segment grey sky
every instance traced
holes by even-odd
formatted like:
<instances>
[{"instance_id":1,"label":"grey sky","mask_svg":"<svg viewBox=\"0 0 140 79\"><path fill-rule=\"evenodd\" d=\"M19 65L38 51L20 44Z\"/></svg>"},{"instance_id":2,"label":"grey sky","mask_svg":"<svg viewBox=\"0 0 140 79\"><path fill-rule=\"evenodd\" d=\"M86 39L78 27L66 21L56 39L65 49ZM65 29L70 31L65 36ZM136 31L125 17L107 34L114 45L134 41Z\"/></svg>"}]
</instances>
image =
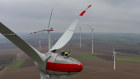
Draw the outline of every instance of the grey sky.
<instances>
[{"instance_id":1,"label":"grey sky","mask_svg":"<svg viewBox=\"0 0 140 79\"><path fill-rule=\"evenodd\" d=\"M88 29L87 24L92 25L94 25L96 33L97 32L103 32L132 33L140 33L140 7L140 0L0 0L0 21L10 28L16 32L31 32L46 28L47 28L49 17L52 7L54 10L54 14L52 18L52 26L55 28L56 32L64 32L67 28L73 21L81 11L87 7L91 2L95 1L94 5L90 8L88 12L82 17L80 23L77 25L82 27L84 32L89 32L89 27Z\"/></svg>"}]
</instances>

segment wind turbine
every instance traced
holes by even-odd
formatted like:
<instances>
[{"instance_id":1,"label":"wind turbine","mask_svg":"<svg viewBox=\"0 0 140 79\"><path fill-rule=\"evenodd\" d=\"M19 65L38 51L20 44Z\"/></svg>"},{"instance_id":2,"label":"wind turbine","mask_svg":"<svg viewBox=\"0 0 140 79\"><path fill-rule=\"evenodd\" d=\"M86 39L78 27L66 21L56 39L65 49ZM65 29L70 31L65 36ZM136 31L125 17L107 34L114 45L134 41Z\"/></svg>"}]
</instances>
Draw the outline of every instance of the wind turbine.
<instances>
[{"instance_id":1,"label":"wind turbine","mask_svg":"<svg viewBox=\"0 0 140 79\"><path fill-rule=\"evenodd\" d=\"M0 23L0 33L8 39L23 51L34 61L35 65L38 69L39 71L40 69L40 73L41 79L62 79L65 75L65 77L69 78L70 75L76 73L80 72L83 68L83 66L80 62L75 59L74 59L71 57L66 57L62 55L59 54L58 50L59 50L67 44L70 40L73 35L74 32L76 27L80 20L80 19L85 13L92 5L89 5L85 10L80 13L80 14L75 20L68 28L63 34L53 47L47 52L49 53L44 53L46 54L40 52L30 45L28 44L23 40L16 34L4 25L5 24Z\"/></svg>"},{"instance_id":2,"label":"wind turbine","mask_svg":"<svg viewBox=\"0 0 140 79\"><path fill-rule=\"evenodd\" d=\"M92 54L94 54L94 53L93 46L94 48L93 43L93 36L94 32L93 34L94 30L94 27L89 25L88 25L91 31L92 39L91 38L92 42Z\"/></svg>"},{"instance_id":3,"label":"wind turbine","mask_svg":"<svg viewBox=\"0 0 140 79\"><path fill-rule=\"evenodd\" d=\"M80 49L82 45L81 43L82 37L81 39L82 29L79 25L80 34L80 38L79 36L80 40Z\"/></svg>"},{"instance_id":4,"label":"wind turbine","mask_svg":"<svg viewBox=\"0 0 140 79\"><path fill-rule=\"evenodd\" d=\"M113 47L113 51L114 63L114 70L116 70L116 57L117 51L116 53L114 48Z\"/></svg>"},{"instance_id":5,"label":"wind turbine","mask_svg":"<svg viewBox=\"0 0 140 79\"><path fill-rule=\"evenodd\" d=\"M41 40L39 40L39 50L41 50L42 49L41 44Z\"/></svg>"},{"instance_id":6,"label":"wind turbine","mask_svg":"<svg viewBox=\"0 0 140 79\"><path fill-rule=\"evenodd\" d=\"M50 50L51 46L51 36L50 32L54 31L52 27L49 25L51 25L51 21L52 17L53 9L52 9L49 20L48 27L49 28L45 29L35 32L34 32L30 34L41 32L47 31L48 33L48 50Z\"/></svg>"}]
</instances>

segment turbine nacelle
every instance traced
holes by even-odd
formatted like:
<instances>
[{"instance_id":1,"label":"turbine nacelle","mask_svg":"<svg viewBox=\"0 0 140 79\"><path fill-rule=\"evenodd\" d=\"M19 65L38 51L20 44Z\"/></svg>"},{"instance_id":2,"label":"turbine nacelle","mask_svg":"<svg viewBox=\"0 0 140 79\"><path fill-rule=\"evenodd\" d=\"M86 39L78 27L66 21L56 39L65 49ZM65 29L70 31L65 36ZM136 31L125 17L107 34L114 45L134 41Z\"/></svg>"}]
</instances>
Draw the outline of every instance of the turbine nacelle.
<instances>
[{"instance_id":1,"label":"turbine nacelle","mask_svg":"<svg viewBox=\"0 0 140 79\"><path fill-rule=\"evenodd\" d=\"M47 63L45 64L47 64L46 67L47 73L54 75L54 74L57 75L63 75L61 74L65 75L74 74L72 73L80 72L83 68L82 64L78 61L74 59L71 57L66 57L58 54L58 53L55 53L51 54L51 55L48 59Z\"/></svg>"},{"instance_id":2,"label":"turbine nacelle","mask_svg":"<svg viewBox=\"0 0 140 79\"><path fill-rule=\"evenodd\" d=\"M35 64L38 69L43 73L53 75L69 75L77 73L81 71L82 71L83 67L83 66L80 62L75 59L74 59L71 57L66 57L57 53L53 53L51 52L48 54L46 54L46 61L44 62L45 66L43 67L36 63Z\"/></svg>"}]
</instances>

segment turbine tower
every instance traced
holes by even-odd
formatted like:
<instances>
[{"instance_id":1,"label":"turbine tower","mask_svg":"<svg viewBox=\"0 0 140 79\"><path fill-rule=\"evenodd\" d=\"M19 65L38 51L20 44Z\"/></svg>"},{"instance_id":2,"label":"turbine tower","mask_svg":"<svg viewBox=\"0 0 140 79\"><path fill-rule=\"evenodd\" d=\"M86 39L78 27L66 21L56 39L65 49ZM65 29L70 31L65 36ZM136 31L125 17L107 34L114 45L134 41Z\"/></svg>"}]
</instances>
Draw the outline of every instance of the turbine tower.
<instances>
[{"instance_id":1,"label":"turbine tower","mask_svg":"<svg viewBox=\"0 0 140 79\"><path fill-rule=\"evenodd\" d=\"M113 47L113 51L114 63L114 70L116 70L116 57L117 51L116 53L114 48Z\"/></svg>"},{"instance_id":2,"label":"turbine tower","mask_svg":"<svg viewBox=\"0 0 140 79\"><path fill-rule=\"evenodd\" d=\"M39 50L41 50L42 49L41 44L41 40L39 40Z\"/></svg>"},{"instance_id":3,"label":"turbine tower","mask_svg":"<svg viewBox=\"0 0 140 79\"><path fill-rule=\"evenodd\" d=\"M94 32L93 34L94 30L94 27L89 25L88 25L91 31L92 39L91 38L92 44L92 54L94 54L94 51L93 46L94 48L93 41L93 36Z\"/></svg>"},{"instance_id":4,"label":"turbine tower","mask_svg":"<svg viewBox=\"0 0 140 79\"><path fill-rule=\"evenodd\" d=\"M49 26L51 25L51 21L53 10L54 9L52 9L49 21L48 26L47 33L48 31L48 50L50 50L51 46L51 37L50 32L54 30Z\"/></svg>"},{"instance_id":5,"label":"turbine tower","mask_svg":"<svg viewBox=\"0 0 140 79\"><path fill-rule=\"evenodd\" d=\"M53 9L52 9L49 20L48 27L49 28L45 29L35 32L34 32L30 34L41 32L47 31L48 33L48 50L50 50L51 46L51 36L50 32L54 31L52 27L49 25L51 25L51 21L52 17Z\"/></svg>"},{"instance_id":6,"label":"turbine tower","mask_svg":"<svg viewBox=\"0 0 140 79\"><path fill-rule=\"evenodd\" d=\"M81 38L82 30L82 29L79 25L80 34L80 38L79 36L80 40L80 49L82 46L81 42L82 40L82 36Z\"/></svg>"}]
</instances>

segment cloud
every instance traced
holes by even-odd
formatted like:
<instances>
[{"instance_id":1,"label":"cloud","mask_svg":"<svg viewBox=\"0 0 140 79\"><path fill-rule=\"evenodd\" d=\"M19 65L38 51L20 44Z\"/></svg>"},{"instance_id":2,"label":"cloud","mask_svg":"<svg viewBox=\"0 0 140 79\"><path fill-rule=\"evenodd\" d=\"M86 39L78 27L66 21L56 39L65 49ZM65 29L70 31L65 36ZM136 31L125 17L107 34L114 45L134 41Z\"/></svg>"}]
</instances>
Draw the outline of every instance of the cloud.
<instances>
[{"instance_id":1,"label":"cloud","mask_svg":"<svg viewBox=\"0 0 140 79\"><path fill-rule=\"evenodd\" d=\"M52 7L54 10L54 11L52 19L52 25L56 30L56 32L64 32L67 28L73 21L82 10L93 1L95 1L95 2L92 8L88 11L84 17L83 16L79 25L80 26L82 26L84 32L90 32L87 30L89 30L86 26L86 24L97 25L95 26L94 26L96 30L94 31L99 32L114 32L121 33L119 32L128 33L140 33L138 30L140 27L138 27L140 24L140 9L139 11L140 5L139 6L140 1L138 0L0 0L0 11L1 9L0 16L0 21L1 21L8 26L8 27L17 32L30 32L42 29L47 27L48 22L50 14Z\"/></svg>"}]
</instances>

